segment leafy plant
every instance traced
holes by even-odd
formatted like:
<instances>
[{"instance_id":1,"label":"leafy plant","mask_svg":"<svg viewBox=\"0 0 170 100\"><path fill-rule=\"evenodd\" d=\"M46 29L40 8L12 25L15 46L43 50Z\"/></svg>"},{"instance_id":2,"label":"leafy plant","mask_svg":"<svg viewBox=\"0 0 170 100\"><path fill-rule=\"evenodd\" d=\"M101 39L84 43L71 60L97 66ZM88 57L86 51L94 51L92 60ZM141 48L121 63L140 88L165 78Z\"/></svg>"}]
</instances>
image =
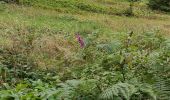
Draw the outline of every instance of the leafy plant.
<instances>
[{"instance_id":1,"label":"leafy plant","mask_svg":"<svg viewBox=\"0 0 170 100\"><path fill-rule=\"evenodd\" d=\"M161 100L166 100L170 99L170 85L169 81L170 83L169 79L159 78L158 78L154 84L155 90L156 90L158 95L158 99L160 100L163 99Z\"/></svg>"},{"instance_id":2,"label":"leafy plant","mask_svg":"<svg viewBox=\"0 0 170 100\"><path fill-rule=\"evenodd\" d=\"M121 99L128 100L136 100L137 98L137 100L141 99L139 100L144 99L151 99L156 100L156 96L153 91L153 90L148 87L145 87L142 85L137 86L126 83L118 83L116 84L111 87L107 89L101 94L99 98L105 100L123 100ZM142 94L142 99L141 97Z\"/></svg>"}]
</instances>

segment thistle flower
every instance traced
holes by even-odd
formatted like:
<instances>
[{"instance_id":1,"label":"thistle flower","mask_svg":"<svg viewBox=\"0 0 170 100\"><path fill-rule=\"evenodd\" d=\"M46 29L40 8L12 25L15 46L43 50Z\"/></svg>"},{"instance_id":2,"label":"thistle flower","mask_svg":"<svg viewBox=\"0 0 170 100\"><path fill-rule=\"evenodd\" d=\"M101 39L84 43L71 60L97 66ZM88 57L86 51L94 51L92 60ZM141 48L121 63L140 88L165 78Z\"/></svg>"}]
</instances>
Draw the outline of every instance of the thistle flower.
<instances>
[{"instance_id":1,"label":"thistle flower","mask_svg":"<svg viewBox=\"0 0 170 100\"><path fill-rule=\"evenodd\" d=\"M77 40L79 43L81 48L83 48L85 45L83 38L81 38L81 37L78 33L76 36Z\"/></svg>"}]
</instances>

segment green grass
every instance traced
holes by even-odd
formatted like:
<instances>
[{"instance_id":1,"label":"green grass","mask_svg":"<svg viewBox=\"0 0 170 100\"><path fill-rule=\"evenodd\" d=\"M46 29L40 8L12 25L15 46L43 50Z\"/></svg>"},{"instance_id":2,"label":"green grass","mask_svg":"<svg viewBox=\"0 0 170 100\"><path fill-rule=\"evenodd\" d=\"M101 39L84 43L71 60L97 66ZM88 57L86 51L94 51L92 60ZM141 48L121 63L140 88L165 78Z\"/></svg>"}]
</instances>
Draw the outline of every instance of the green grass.
<instances>
[{"instance_id":1,"label":"green grass","mask_svg":"<svg viewBox=\"0 0 170 100\"><path fill-rule=\"evenodd\" d=\"M123 4L119 6L125 6L122 8L120 7L119 9L117 6L117 8L110 5L111 4L117 5L118 7L117 1L105 0L107 1L93 0L95 1L87 0L56 0L55 2L52 0L33 0L35 1L31 2L24 1L23 4L27 4L35 6L49 9L53 9L61 11L70 12L76 12L85 11L98 13L111 14L119 14L123 13L124 9L128 7L127 3L121 2L119 2ZM29 1L31 0L27 0Z\"/></svg>"}]
</instances>

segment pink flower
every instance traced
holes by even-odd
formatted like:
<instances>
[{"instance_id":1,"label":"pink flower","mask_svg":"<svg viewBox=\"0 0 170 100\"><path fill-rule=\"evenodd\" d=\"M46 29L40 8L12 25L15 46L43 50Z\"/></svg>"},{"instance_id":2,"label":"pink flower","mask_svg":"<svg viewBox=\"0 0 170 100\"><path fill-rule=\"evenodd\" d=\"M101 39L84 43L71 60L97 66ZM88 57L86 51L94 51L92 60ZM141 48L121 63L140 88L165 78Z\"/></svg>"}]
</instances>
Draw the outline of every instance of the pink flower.
<instances>
[{"instance_id":1,"label":"pink flower","mask_svg":"<svg viewBox=\"0 0 170 100\"><path fill-rule=\"evenodd\" d=\"M84 41L78 33L76 36L77 40L79 43L81 48L83 48L85 45Z\"/></svg>"}]
</instances>

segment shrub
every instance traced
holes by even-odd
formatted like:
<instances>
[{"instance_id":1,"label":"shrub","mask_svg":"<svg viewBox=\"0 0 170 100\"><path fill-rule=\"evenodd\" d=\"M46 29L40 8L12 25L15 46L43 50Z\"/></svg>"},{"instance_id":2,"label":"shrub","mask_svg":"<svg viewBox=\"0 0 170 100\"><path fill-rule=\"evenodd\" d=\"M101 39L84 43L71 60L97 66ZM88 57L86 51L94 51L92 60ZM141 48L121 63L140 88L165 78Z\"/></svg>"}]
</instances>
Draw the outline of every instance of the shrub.
<instances>
[{"instance_id":1,"label":"shrub","mask_svg":"<svg viewBox=\"0 0 170 100\"><path fill-rule=\"evenodd\" d=\"M149 0L149 5L152 9L166 11L166 12L170 11L170 0Z\"/></svg>"},{"instance_id":2,"label":"shrub","mask_svg":"<svg viewBox=\"0 0 170 100\"><path fill-rule=\"evenodd\" d=\"M0 0L8 3L19 3L21 1L19 0Z\"/></svg>"}]
</instances>

